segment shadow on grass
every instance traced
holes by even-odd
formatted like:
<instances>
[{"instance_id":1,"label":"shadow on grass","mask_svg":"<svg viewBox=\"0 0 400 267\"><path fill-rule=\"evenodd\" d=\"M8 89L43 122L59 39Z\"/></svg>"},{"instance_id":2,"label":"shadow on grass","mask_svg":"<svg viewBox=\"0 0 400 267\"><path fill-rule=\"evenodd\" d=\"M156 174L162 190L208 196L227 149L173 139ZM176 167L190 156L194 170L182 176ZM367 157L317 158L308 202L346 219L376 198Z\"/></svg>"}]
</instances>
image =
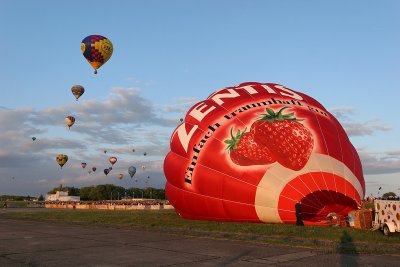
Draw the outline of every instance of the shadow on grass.
<instances>
[{"instance_id":1,"label":"shadow on grass","mask_svg":"<svg viewBox=\"0 0 400 267\"><path fill-rule=\"evenodd\" d=\"M337 250L340 254L340 266L358 266L358 262L357 261L358 255L356 247L353 242L353 238L350 236L346 230L344 230L342 236L341 234L340 243Z\"/></svg>"}]
</instances>

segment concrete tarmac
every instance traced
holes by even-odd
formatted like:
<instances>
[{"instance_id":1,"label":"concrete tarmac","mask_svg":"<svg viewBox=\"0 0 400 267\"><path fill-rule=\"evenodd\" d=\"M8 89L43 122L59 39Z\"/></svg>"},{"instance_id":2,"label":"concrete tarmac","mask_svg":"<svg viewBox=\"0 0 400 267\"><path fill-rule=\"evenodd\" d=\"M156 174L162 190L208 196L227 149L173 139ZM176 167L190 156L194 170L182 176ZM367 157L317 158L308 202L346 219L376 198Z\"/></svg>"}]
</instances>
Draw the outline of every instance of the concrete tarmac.
<instances>
[{"instance_id":1,"label":"concrete tarmac","mask_svg":"<svg viewBox=\"0 0 400 267\"><path fill-rule=\"evenodd\" d=\"M0 211L0 267L17 266L308 266L400 266L400 256L360 254L339 254L331 251L305 248L300 248L271 244L264 244L249 242L174 235L154 232L94 226L59 223L12 220L4 218L1 214L8 211Z\"/></svg>"}]
</instances>

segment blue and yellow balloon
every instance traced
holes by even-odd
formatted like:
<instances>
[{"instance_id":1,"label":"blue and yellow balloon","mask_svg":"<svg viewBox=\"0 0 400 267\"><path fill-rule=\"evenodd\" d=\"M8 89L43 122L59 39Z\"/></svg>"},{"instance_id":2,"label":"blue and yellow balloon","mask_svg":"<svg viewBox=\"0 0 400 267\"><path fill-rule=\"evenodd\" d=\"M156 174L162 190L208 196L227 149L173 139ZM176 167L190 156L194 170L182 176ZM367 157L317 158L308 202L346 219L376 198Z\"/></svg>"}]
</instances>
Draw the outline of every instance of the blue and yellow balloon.
<instances>
[{"instance_id":1,"label":"blue and yellow balloon","mask_svg":"<svg viewBox=\"0 0 400 267\"><path fill-rule=\"evenodd\" d=\"M91 35L84 38L81 43L81 49L82 53L88 62L90 63L94 70L94 73L97 74L97 70L105 63L109 60L113 52L113 46L110 40L103 36L99 35Z\"/></svg>"}]
</instances>

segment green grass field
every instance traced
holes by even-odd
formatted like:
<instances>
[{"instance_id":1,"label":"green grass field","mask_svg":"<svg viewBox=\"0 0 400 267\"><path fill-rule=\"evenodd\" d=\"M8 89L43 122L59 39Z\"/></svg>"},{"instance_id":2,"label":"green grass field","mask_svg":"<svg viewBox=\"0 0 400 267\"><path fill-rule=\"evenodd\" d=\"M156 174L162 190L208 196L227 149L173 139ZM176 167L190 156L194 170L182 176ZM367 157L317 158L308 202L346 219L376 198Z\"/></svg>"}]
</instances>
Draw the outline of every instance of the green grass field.
<instances>
[{"instance_id":1,"label":"green grass field","mask_svg":"<svg viewBox=\"0 0 400 267\"><path fill-rule=\"evenodd\" d=\"M7 201L7 206L10 208L23 208L27 207L30 203L31 202L25 201ZM0 208L2 208L4 203L5 203L5 201L0 201Z\"/></svg>"},{"instance_id":2,"label":"green grass field","mask_svg":"<svg viewBox=\"0 0 400 267\"><path fill-rule=\"evenodd\" d=\"M0 215L7 218L16 219L33 220L83 224L122 228L130 228L162 232L183 235L218 238L245 240L254 242L275 243L297 246L318 247L323 249L349 253L357 253L400 254L400 234L394 234L386 238L380 231L371 231L340 227L301 227L293 225L221 222L187 220L178 217L173 210L155 211L112 211L90 210L39 210L32 212L6 212Z\"/></svg>"}]
</instances>

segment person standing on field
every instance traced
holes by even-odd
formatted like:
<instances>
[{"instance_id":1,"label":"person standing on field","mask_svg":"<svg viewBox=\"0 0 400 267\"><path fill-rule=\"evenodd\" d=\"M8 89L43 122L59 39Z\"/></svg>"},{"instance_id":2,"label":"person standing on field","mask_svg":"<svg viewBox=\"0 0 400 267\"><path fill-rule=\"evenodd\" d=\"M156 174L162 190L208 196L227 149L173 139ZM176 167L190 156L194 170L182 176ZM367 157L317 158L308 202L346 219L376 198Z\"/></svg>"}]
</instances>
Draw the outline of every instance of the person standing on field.
<instances>
[{"instance_id":1,"label":"person standing on field","mask_svg":"<svg viewBox=\"0 0 400 267\"><path fill-rule=\"evenodd\" d=\"M299 201L297 201L295 205L296 219L296 225L300 226L304 226L304 224L301 217L301 202Z\"/></svg>"}]
</instances>

